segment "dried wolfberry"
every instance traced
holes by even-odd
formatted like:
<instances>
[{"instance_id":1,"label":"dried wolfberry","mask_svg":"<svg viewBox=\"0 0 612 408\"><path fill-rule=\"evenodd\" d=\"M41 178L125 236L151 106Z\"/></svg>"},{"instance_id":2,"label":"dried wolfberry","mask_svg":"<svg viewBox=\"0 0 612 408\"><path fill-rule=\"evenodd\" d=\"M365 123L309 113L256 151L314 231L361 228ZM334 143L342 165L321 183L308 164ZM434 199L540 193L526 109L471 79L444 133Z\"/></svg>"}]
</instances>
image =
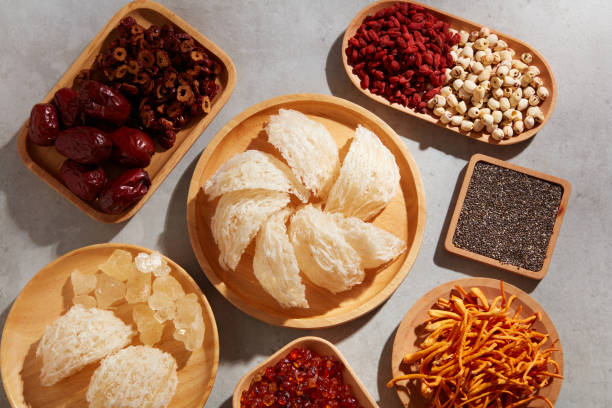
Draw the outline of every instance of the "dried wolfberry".
<instances>
[{"instance_id":1,"label":"dried wolfberry","mask_svg":"<svg viewBox=\"0 0 612 408\"><path fill-rule=\"evenodd\" d=\"M398 3L392 6L379 10L375 15L366 17L354 36L350 38L345 52L349 63L353 68L353 73L359 77L361 87L384 97L390 101L414 108L419 111L424 111L428 98L433 92L437 93L445 78L445 69L455 62L450 53L451 47L459 42L459 36L450 32L448 24L425 12L423 7L408 3Z\"/></svg>"}]
</instances>

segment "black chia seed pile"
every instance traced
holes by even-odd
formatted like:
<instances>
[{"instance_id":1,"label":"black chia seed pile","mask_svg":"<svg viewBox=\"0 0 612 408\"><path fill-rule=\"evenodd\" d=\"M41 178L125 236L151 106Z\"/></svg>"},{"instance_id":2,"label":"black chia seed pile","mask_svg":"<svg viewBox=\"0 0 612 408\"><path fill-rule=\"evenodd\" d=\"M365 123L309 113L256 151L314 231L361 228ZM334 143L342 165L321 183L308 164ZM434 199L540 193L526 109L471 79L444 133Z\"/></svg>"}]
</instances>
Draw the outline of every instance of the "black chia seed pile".
<instances>
[{"instance_id":1,"label":"black chia seed pile","mask_svg":"<svg viewBox=\"0 0 612 408\"><path fill-rule=\"evenodd\" d=\"M536 272L542 269L546 254L563 193L562 186L512 170L481 161L475 164L474 170L460 214L453 240L454 246L512 265Z\"/></svg>"}]
</instances>

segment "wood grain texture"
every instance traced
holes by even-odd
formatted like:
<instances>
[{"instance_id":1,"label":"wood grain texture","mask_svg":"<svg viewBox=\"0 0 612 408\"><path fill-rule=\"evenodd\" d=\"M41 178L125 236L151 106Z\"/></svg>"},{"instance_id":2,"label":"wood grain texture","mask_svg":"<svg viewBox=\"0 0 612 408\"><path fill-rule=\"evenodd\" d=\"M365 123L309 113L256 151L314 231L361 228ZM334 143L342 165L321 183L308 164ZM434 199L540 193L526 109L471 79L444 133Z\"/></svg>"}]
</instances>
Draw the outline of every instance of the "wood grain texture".
<instances>
[{"instance_id":1,"label":"wood grain texture","mask_svg":"<svg viewBox=\"0 0 612 408\"><path fill-rule=\"evenodd\" d=\"M137 22L145 27L152 25L174 24L179 30L189 34L208 51L211 56L219 62L221 69L217 80L221 90L212 102L211 111L199 119L193 119L176 134L176 142L172 148L156 152L153 156L150 164L145 168L151 179L151 185L148 192L138 203L119 214L107 214L101 211L97 207L82 200L70 191L63 183L60 176L60 168L66 158L57 152L54 147L39 146L30 142L27 138L29 119L23 125L18 135L18 149L21 159L29 169L72 203L95 220L107 223L119 223L127 220L136 213L156 190L226 103L233 91L236 81L236 72L232 61L220 48L171 11L155 2L147 0L136 0L119 10L89 44L44 99L40 103L49 103L58 89L72 86L74 79L81 70L90 68L99 52L107 47L111 40L118 36L115 29L123 17L132 16Z\"/></svg>"},{"instance_id":2,"label":"wood grain texture","mask_svg":"<svg viewBox=\"0 0 612 408\"><path fill-rule=\"evenodd\" d=\"M572 185L566 180L516 165L505 161L481 154L475 154L471 158L467 166L466 173L458 196L457 201L449 226L444 246L446 250L457 255L496 267L521 275L534 279L540 280L544 278L548 270L557 239L561 228L562 221L566 212ZM546 255L542 267L539 271L532 271L524 268L499 261L495 259L460 248L454 245L453 240L463 205L474 169L474 166L480 161L493 164L501 167L509 169L562 186L563 191L559 208L548 245Z\"/></svg>"},{"instance_id":3,"label":"wood grain texture","mask_svg":"<svg viewBox=\"0 0 612 408\"><path fill-rule=\"evenodd\" d=\"M4 327L0 349L0 368L5 391L12 408L52 408L86 406L85 395L91 375L99 364L92 364L75 374L50 387L43 387L39 380L41 364L35 355L38 343L46 327L71 307L72 291L70 273L75 269L88 273L95 273L99 264L103 263L115 249L125 249L135 256L140 252L152 253L149 249L133 245L111 243L87 246L65 254L46 266L33 277L16 299L9 313ZM167 323L161 342L154 346L173 355L177 362L179 383L169 408L201 408L210 394L217 372L219 356L219 342L215 319L207 300L196 283L184 269L170 259L165 258L171 268L171 275L179 281L186 293L194 293L200 298L205 326L204 343L200 349L190 352L185 349L182 342L172 339L173 325ZM131 309L127 304L115 308L114 313L127 323L132 324ZM136 335L131 344L140 344Z\"/></svg>"},{"instance_id":4,"label":"wood grain texture","mask_svg":"<svg viewBox=\"0 0 612 408\"><path fill-rule=\"evenodd\" d=\"M378 117L361 107L340 98L315 94L298 94L278 97L255 105L231 120L213 139L200 158L191 180L187 204L187 222L192 246L202 269L213 285L233 304L246 313L268 323L281 326L303 328L317 328L334 326L361 316L384 302L395 290L405 278L414 262L420 246L425 226L425 202L424 191L418 168L404 144L392 129ZM357 125L361 124L375 133L393 154L400 169L400 190L389 204L374 220L373 224L394 234L407 242L408 250L394 261L374 271L367 271L365 281L351 290L335 295L306 281L306 296L311 305L310 309L284 309L269 295L262 288L252 272L252 261L255 247L254 242L248 247L235 272L224 271L218 264L219 252L211 233L210 222L218 200L209 201L201 188L220 166L233 156L248 149L258 149L281 157L268 142L264 128L270 115L277 114L279 108L294 109L323 124L330 132L340 150L340 158L344 158Z\"/></svg>"},{"instance_id":5,"label":"wood grain texture","mask_svg":"<svg viewBox=\"0 0 612 408\"><path fill-rule=\"evenodd\" d=\"M241 408L240 399L242 392L249 388L253 379L267 368L276 364L289 353L292 349L297 347L309 349L325 356L332 356L343 363L345 368L343 375L345 383L351 386L353 394L363 408L379 408L374 400L340 352L333 344L324 339L312 336L297 338L280 349L263 362L244 375L235 388L233 396L233 408Z\"/></svg>"},{"instance_id":6,"label":"wood grain texture","mask_svg":"<svg viewBox=\"0 0 612 408\"><path fill-rule=\"evenodd\" d=\"M395 103L391 103L383 97L361 88L359 77L352 73L352 68L348 63L345 51L348 45L349 39L354 36L366 16L372 15L381 9L394 5L398 0L383 0L369 5L358 13L349 24L345 32L342 43L342 59L347 74L352 82L360 91L373 100L413 116L473 139L490 144L501 145L508 145L522 142L534 136L546 123L552 114L557 96L557 87L555 79L549 64L537 50L523 42L506 34L497 31L491 28L491 33L495 33L520 55L525 52L533 54L533 62L529 65L536 65L541 71L540 75L550 92L549 96L540 106L545 117L542 123L529 130L525 131L519 135L506 140L497 141L484 132L463 132L456 126L442 124L437 117L429 113L419 113L410 108ZM452 29L470 31L479 30L483 26L463 18L434 8L427 5L411 1L400 0L405 2L419 5L440 20L449 23Z\"/></svg>"},{"instance_id":7,"label":"wood grain texture","mask_svg":"<svg viewBox=\"0 0 612 408\"><path fill-rule=\"evenodd\" d=\"M428 311L440 297L449 298L451 291L458 284L468 291L473 287L479 287L486 297L491 300L500 294L500 280L486 278L467 278L449 282L432 289L417 301L409 310L401 321L395 337L392 352L392 371L394 378L405 373L399 368L405 355L419 350L418 344L424 333L423 323L429 318ZM557 332L551 320L542 307L526 293L514 286L504 282L504 289L507 296L515 295L518 299L513 302L510 311L515 313L518 307L523 306L520 316L527 317L537 312L541 312L542 320L534 323L533 328L538 331L549 334L551 342L546 345L550 346L552 341L559 339L556 347L562 351L553 352L552 358L558 362L562 376L564 370L562 346ZM396 390L400 399L405 406L411 408L423 408L427 406L425 401L420 393L420 386L416 382L410 383L418 386L408 385L403 381L396 384ZM549 399L554 404L559 394L562 383L562 379L554 378L550 384L541 390L539 394ZM533 400L525 408L543 408L548 407L543 400Z\"/></svg>"}]
</instances>

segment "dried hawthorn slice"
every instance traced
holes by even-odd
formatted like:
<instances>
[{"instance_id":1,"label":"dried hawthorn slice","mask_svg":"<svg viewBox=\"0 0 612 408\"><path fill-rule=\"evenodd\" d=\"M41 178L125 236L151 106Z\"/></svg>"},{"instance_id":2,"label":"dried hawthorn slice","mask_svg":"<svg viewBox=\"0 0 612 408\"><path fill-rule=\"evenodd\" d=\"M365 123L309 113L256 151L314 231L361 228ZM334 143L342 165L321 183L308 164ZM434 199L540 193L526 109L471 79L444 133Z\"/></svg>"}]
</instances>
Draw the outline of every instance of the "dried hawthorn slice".
<instances>
[{"instance_id":1,"label":"dried hawthorn slice","mask_svg":"<svg viewBox=\"0 0 612 408\"><path fill-rule=\"evenodd\" d=\"M101 210L107 213L114 214L118 214L123 212L129 207L139 201L147 192L151 184L148 173L142 169L137 168L135 169L127 170L105 187L100 194L99 199L99 205Z\"/></svg>"},{"instance_id":2,"label":"dried hawthorn slice","mask_svg":"<svg viewBox=\"0 0 612 408\"><path fill-rule=\"evenodd\" d=\"M201 96L197 98L197 102L191 105L191 112L193 115L197 115L206 114L210 112L211 108L211 102L209 97L207 96Z\"/></svg>"},{"instance_id":3,"label":"dried hawthorn slice","mask_svg":"<svg viewBox=\"0 0 612 408\"><path fill-rule=\"evenodd\" d=\"M137 129L126 127L122 127L109 135L113 142L112 159L122 165L129 167L145 167L149 165L152 156L155 150L154 144L149 136Z\"/></svg>"},{"instance_id":4,"label":"dried hawthorn slice","mask_svg":"<svg viewBox=\"0 0 612 408\"><path fill-rule=\"evenodd\" d=\"M183 111L183 106L184 105L179 102L173 102L166 110L166 114L169 118L173 119L180 115Z\"/></svg>"},{"instance_id":5,"label":"dried hawthorn slice","mask_svg":"<svg viewBox=\"0 0 612 408\"><path fill-rule=\"evenodd\" d=\"M190 52L190 59L193 64L198 64L202 62L203 62L206 57L206 55L203 50L194 50Z\"/></svg>"},{"instance_id":6,"label":"dried hawthorn slice","mask_svg":"<svg viewBox=\"0 0 612 408\"><path fill-rule=\"evenodd\" d=\"M99 193L106 183L106 175L103 169L97 166L88 166L80 164L68 158L63 164L60 170L61 179L68 188L77 196L87 202L93 202L97 197Z\"/></svg>"},{"instance_id":7,"label":"dried hawthorn slice","mask_svg":"<svg viewBox=\"0 0 612 408\"><path fill-rule=\"evenodd\" d=\"M134 36L136 36L144 33L144 28L138 24L136 23L130 27L130 33Z\"/></svg>"},{"instance_id":8,"label":"dried hawthorn slice","mask_svg":"<svg viewBox=\"0 0 612 408\"><path fill-rule=\"evenodd\" d=\"M54 94L53 103L57 110L62 125L66 128L76 126L79 121L79 114L80 112L77 93L73 90L69 88L61 88Z\"/></svg>"},{"instance_id":9,"label":"dried hawthorn slice","mask_svg":"<svg viewBox=\"0 0 612 408\"><path fill-rule=\"evenodd\" d=\"M141 111L140 114L140 118L141 122L145 128L150 128L155 127L155 126L157 122L156 116L152 109L149 106L147 109L146 104Z\"/></svg>"},{"instance_id":10,"label":"dried hawthorn slice","mask_svg":"<svg viewBox=\"0 0 612 408\"><path fill-rule=\"evenodd\" d=\"M105 160L110 156L113 145L111 138L97 128L86 126L78 126L63 130L58 136L55 142L55 146L58 152L67 157L81 164L89 165L98 164Z\"/></svg>"},{"instance_id":11,"label":"dried hawthorn slice","mask_svg":"<svg viewBox=\"0 0 612 408\"><path fill-rule=\"evenodd\" d=\"M36 104L31 111L28 134L28 139L32 142L39 145L46 146L53 145L59 135L60 129L58 115L55 107L51 104Z\"/></svg>"},{"instance_id":12,"label":"dried hawthorn slice","mask_svg":"<svg viewBox=\"0 0 612 408\"><path fill-rule=\"evenodd\" d=\"M115 77L116 79L120 79L124 78L127 73L129 68L127 64L122 64L116 69L115 73Z\"/></svg>"},{"instance_id":13,"label":"dried hawthorn slice","mask_svg":"<svg viewBox=\"0 0 612 408\"><path fill-rule=\"evenodd\" d=\"M127 54L127 52L125 48L121 47L117 47L113 50L112 55L116 62L122 62L126 60Z\"/></svg>"},{"instance_id":14,"label":"dried hawthorn slice","mask_svg":"<svg viewBox=\"0 0 612 408\"><path fill-rule=\"evenodd\" d=\"M166 51L162 50L156 50L156 62L158 67L163 68L167 68L170 64L170 59Z\"/></svg>"},{"instance_id":15,"label":"dried hawthorn slice","mask_svg":"<svg viewBox=\"0 0 612 408\"><path fill-rule=\"evenodd\" d=\"M136 96L137 96L139 92L138 87L132 84L126 83L122 83L120 86L119 91L127 95Z\"/></svg>"},{"instance_id":16,"label":"dried hawthorn slice","mask_svg":"<svg viewBox=\"0 0 612 408\"><path fill-rule=\"evenodd\" d=\"M142 67L142 66L139 61L135 60L129 60L127 66L128 64L128 72L133 75L137 75L140 71Z\"/></svg>"},{"instance_id":17,"label":"dried hawthorn slice","mask_svg":"<svg viewBox=\"0 0 612 408\"><path fill-rule=\"evenodd\" d=\"M194 97L193 91L189 85L182 85L177 88L177 92L176 97L177 101L187 103L192 101Z\"/></svg>"},{"instance_id":18,"label":"dried hawthorn slice","mask_svg":"<svg viewBox=\"0 0 612 408\"><path fill-rule=\"evenodd\" d=\"M155 62L155 57L153 53L149 50L147 49L143 49L138 52L137 59L143 66L147 68L152 67Z\"/></svg>"}]
</instances>

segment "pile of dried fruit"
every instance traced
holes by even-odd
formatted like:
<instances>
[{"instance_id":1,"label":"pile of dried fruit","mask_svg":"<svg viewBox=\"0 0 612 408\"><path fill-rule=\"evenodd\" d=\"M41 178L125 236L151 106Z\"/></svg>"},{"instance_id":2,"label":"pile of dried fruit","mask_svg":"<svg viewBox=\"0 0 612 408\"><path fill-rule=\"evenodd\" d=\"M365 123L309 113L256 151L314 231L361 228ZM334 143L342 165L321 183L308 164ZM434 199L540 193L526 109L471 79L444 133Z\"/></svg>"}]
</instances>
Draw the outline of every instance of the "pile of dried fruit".
<instances>
[{"instance_id":1,"label":"pile of dried fruit","mask_svg":"<svg viewBox=\"0 0 612 408\"><path fill-rule=\"evenodd\" d=\"M371 93L385 97L390 102L413 108L419 112L426 112L426 102L438 93L446 78L445 69L454 65L454 59L450 53L451 47L459 42L459 36L449 30L449 24L439 20L431 14L424 11L423 6L407 3L399 3L380 10L375 15L366 17L354 36L348 40L348 46L345 50L349 64L353 67L353 72L361 81L361 88L368 89Z\"/></svg>"},{"instance_id":2,"label":"pile of dried fruit","mask_svg":"<svg viewBox=\"0 0 612 408\"><path fill-rule=\"evenodd\" d=\"M108 49L98 55L92 68L81 72L75 83L90 78L100 81L125 95L136 108L131 114L133 121L156 137L161 146L168 148L174 145L176 138L176 131L183 127L189 119L210 112L211 102L220 90L216 80L220 66L189 34L177 31L173 26L167 25L160 26L152 25L146 29L137 23L133 17L127 17L121 20L118 28L119 38L113 41Z\"/></svg>"},{"instance_id":3,"label":"pile of dried fruit","mask_svg":"<svg viewBox=\"0 0 612 408\"><path fill-rule=\"evenodd\" d=\"M257 376L247 390L243 391L240 400L240 408L269 407L325 407L360 408L361 406L352 393L350 386L344 383L343 376L344 365L330 356L322 356L312 350L300 348L295 348L274 366L267 368Z\"/></svg>"},{"instance_id":4,"label":"pile of dried fruit","mask_svg":"<svg viewBox=\"0 0 612 408\"><path fill-rule=\"evenodd\" d=\"M122 18L118 30L120 37L112 42L109 48L98 55L92 68L81 71L74 82L75 89L63 88L57 91L52 103L34 105L31 113L28 135L30 142L44 146L55 145L57 151L68 158L60 170L61 181L78 197L90 203L98 202L98 207L104 212L114 214L122 213L146 194L151 184L148 173L143 169L148 166L156 147L150 136L154 136L162 147L169 148L174 145L177 131L185 125L190 118L209 113L213 99L220 90L216 80L220 67L189 34L178 32L171 25L142 27L131 17ZM108 171L121 174L111 181L107 181ZM112 163L121 165L121 172L114 169Z\"/></svg>"},{"instance_id":5,"label":"pile of dried fruit","mask_svg":"<svg viewBox=\"0 0 612 408\"><path fill-rule=\"evenodd\" d=\"M131 315L139 333L140 341L146 345L154 345L161 340L166 322L172 322L175 328L173 337L184 343L187 350L192 351L200 347L203 341L205 328L200 304L197 295L193 293L185 294L181 285L171 274L171 269L160 253L154 252L150 254L140 253L133 259L131 253L124 250L115 250L105 262L99 266L100 273L88 274L76 270L71 273L71 281L74 294L73 303L89 308L94 307L102 309L115 308L126 304L131 310Z\"/></svg>"},{"instance_id":6,"label":"pile of dried fruit","mask_svg":"<svg viewBox=\"0 0 612 408\"><path fill-rule=\"evenodd\" d=\"M55 145L57 151L68 158L63 164L60 170L60 176L65 185L76 195L85 201L92 203L99 197L99 206L102 211L109 213L121 213L144 196L150 185L150 179L143 167L148 166L155 149L153 141L145 134L137 129L122 126L130 114L130 104L121 94L98 82L92 80L82 81L78 92L68 88L63 88L57 91L51 103L35 105L31 112L28 137L31 142L45 146ZM131 169L125 170L111 182L107 182L107 173L101 165L109 159ZM112 131L105 132L102 128Z\"/></svg>"}]
</instances>

